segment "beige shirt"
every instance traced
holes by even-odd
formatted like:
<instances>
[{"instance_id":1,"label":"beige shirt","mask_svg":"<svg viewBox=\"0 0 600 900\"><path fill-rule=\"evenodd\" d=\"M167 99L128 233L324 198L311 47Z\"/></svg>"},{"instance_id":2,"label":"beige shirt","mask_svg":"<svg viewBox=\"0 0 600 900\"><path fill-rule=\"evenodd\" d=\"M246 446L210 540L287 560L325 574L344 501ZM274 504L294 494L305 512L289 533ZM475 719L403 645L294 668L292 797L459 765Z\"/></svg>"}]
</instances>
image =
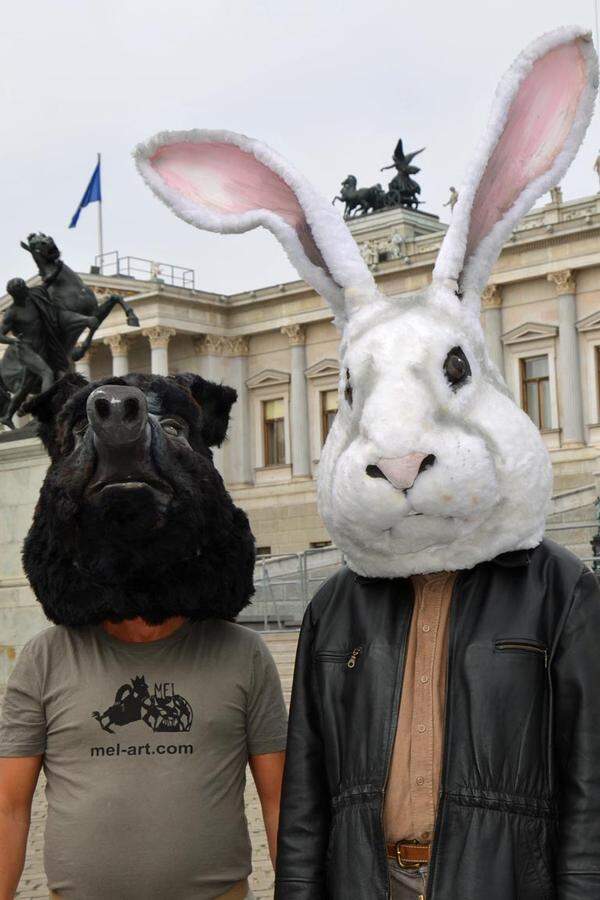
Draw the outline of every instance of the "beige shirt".
<instances>
[{"instance_id":1,"label":"beige shirt","mask_svg":"<svg viewBox=\"0 0 600 900\"><path fill-rule=\"evenodd\" d=\"M384 805L384 827L387 841L415 839L426 841L432 839L439 791L442 762L448 647L448 624L455 573L412 576L412 581L415 595L414 610L407 644L404 676L398 722Z\"/></svg>"}]
</instances>

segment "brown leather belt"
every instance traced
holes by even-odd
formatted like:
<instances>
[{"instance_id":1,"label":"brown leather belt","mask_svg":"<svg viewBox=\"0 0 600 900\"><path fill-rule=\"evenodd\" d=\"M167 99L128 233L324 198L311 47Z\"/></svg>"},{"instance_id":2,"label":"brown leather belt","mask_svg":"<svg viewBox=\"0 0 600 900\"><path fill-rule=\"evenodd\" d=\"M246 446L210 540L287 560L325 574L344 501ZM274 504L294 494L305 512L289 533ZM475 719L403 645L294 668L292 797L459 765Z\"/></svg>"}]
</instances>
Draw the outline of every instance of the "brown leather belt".
<instances>
[{"instance_id":1,"label":"brown leather belt","mask_svg":"<svg viewBox=\"0 0 600 900\"><path fill-rule=\"evenodd\" d=\"M397 841L399 842L386 844L387 857L396 860L401 868L410 869L415 869L419 867L430 863L431 853L431 842L423 843L416 841Z\"/></svg>"}]
</instances>

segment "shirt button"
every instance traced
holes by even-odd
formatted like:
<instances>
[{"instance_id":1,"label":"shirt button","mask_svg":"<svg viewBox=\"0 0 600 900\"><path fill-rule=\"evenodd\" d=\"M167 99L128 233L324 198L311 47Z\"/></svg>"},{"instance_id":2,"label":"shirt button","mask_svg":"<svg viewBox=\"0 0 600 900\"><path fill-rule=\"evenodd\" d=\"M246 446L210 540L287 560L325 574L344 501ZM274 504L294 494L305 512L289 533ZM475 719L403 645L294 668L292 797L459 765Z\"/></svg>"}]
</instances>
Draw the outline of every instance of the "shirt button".
<instances>
[{"instance_id":1,"label":"shirt button","mask_svg":"<svg viewBox=\"0 0 600 900\"><path fill-rule=\"evenodd\" d=\"M426 729L426 726L423 724L419 724L417 727L417 731L422 734L425 733Z\"/></svg>"},{"instance_id":2,"label":"shirt button","mask_svg":"<svg viewBox=\"0 0 600 900\"><path fill-rule=\"evenodd\" d=\"M423 776L418 776L416 779L416 784L420 786L424 784L425 780Z\"/></svg>"},{"instance_id":3,"label":"shirt button","mask_svg":"<svg viewBox=\"0 0 600 900\"><path fill-rule=\"evenodd\" d=\"M431 628L431 626L427 624L424 624L422 628L423 632L428 633L430 632Z\"/></svg>"},{"instance_id":4,"label":"shirt button","mask_svg":"<svg viewBox=\"0 0 600 900\"><path fill-rule=\"evenodd\" d=\"M429 680L428 676L426 675L422 675L420 679L420 682L423 684L427 684Z\"/></svg>"}]
</instances>

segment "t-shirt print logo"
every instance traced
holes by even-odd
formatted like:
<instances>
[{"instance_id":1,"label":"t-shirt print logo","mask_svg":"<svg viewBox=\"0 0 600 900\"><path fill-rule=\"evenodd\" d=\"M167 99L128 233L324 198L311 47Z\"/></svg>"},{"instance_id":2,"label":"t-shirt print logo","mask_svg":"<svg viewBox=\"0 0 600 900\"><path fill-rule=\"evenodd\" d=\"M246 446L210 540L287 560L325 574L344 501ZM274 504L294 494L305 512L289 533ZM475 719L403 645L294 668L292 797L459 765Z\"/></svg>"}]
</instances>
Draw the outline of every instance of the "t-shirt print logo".
<instances>
[{"instance_id":1,"label":"t-shirt print logo","mask_svg":"<svg viewBox=\"0 0 600 900\"><path fill-rule=\"evenodd\" d=\"M110 706L102 713L95 711L91 715L97 719L102 729L111 734L115 733L111 726L122 726L141 720L155 732L190 732L194 712L187 700L174 692L174 684L169 682L154 685L154 693L151 694L144 675L132 678L131 684L124 684L116 692L114 704Z\"/></svg>"}]
</instances>

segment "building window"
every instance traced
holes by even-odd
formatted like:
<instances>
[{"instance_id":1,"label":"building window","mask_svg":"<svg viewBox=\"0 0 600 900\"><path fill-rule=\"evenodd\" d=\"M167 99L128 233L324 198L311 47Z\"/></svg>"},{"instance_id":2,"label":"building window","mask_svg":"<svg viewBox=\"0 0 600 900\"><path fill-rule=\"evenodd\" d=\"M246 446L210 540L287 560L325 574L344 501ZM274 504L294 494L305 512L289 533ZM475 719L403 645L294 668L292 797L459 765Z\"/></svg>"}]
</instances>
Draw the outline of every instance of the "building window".
<instances>
[{"instance_id":1,"label":"building window","mask_svg":"<svg viewBox=\"0 0 600 900\"><path fill-rule=\"evenodd\" d=\"M272 555L271 550L271 546L265 545L263 546L257 546L256 551L256 557L266 557Z\"/></svg>"},{"instance_id":2,"label":"building window","mask_svg":"<svg viewBox=\"0 0 600 900\"><path fill-rule=\"evenodd\" d=\"M310 549L320 549L332 546L331 540L321 540L319 541L313 541L309 543Z\"/></svg>"},{"instance_id":3,"label":"building window","mask_svg":"<svg viewBox=\"0 0 600 900\"><path fill-rule=\"evenodd\" d=\"M285 465L284 405L284 400L280 398L263 402L264 460L265 466Z\"/></svg>"},{"instance_id":4,"label":"building window","mask_svg":"<svg viewBox=\"0 0 600 900\"><path fill-rule=\"evenodd\" d=\"M322 442L324 443L330 431L338 409L338 389L321 392L322 433Z\"/></svg>"},{"instance_id":5,"label":"building window","mask_svg":"<svg viewBox=\"0 0 600 900\"><path fill-rule=\"evenodd\" d=\"M547 355L521 359L521 384L524 409L540 430L549 430L551 425L550 389L549 378L549 363Z\"/></svg>"}]
</instances>

